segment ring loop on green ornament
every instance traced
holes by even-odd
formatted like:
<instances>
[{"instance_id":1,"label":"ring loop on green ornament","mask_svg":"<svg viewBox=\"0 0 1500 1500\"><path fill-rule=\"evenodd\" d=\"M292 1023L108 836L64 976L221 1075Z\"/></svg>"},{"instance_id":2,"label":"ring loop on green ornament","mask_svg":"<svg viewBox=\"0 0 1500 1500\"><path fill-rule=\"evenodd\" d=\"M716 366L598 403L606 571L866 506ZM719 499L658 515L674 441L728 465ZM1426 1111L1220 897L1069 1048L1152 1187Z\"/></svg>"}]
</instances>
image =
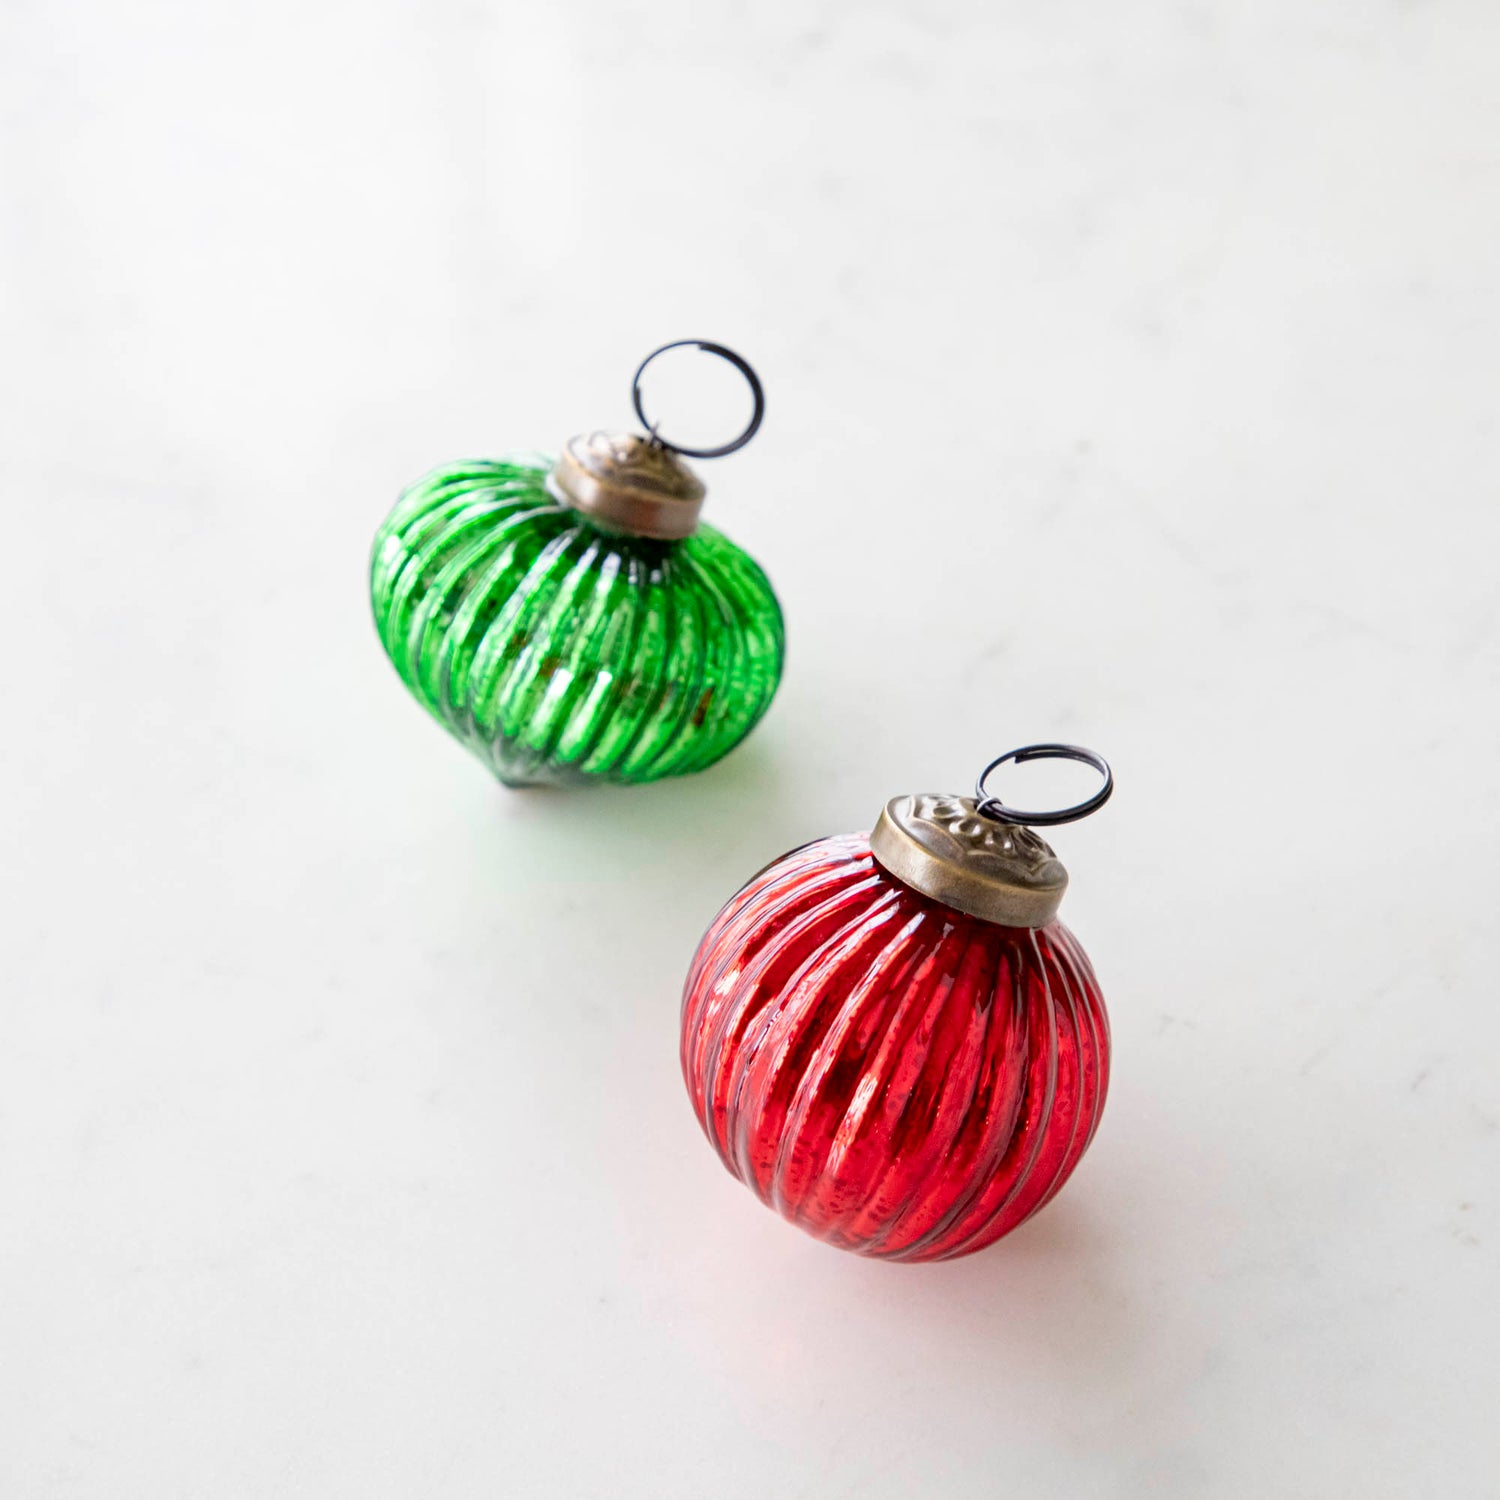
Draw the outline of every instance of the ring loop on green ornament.
<instances>
[{"instance_id":1,"label":"ring loop on green ornament","mask_svg":"<svg viewBox=\"0 0 1500 1500\"><path fill-rule=\"evenodd\" d=\"M636 371L632 384L632 402L637 416L654 442L684 456L708 459L726 456L745 446L757 433L764 416L764 390L756 372L742 356L725 346L711 341L689 339L671 342L658 348L646 357ZM641 389L641 380L650 364L661 355L675 349L686 347L696 348L727 361L744 376L751 392L753 407L749 423L738 437L720 446L705 448L688 448L661 437L655 424L645 414Z\"/></svg>"}]
</instances>

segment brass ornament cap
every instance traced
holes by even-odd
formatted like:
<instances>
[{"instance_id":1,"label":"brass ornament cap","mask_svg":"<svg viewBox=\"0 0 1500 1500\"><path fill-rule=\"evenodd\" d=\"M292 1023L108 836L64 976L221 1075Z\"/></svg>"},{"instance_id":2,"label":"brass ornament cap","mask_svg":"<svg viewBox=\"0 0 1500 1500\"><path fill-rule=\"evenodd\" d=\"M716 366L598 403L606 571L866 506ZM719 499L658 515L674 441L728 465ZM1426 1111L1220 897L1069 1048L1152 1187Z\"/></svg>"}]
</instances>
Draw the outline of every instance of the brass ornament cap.
<instances>
[{"instance_id":1,"label":"brass ornament cap","mask_svg":"<svg viewBox=\"0 0 1500 1500\"><path fill-rule=\"evenodd\" d=\"M706 491L704 485L675 452L640 434L596 432L569 440L546 482L553 497L612 531L666 541L682 540L695 532Z\"/></svg>"},{"instance_id":2,"label":"brass ornament cap","mask_svg":"<svg viewBox=\"0 0 1500 1500\"><path fill-rule=\"evenodd\" d=\"M1004 823L978 813L973 799L954 795L914 794L893 798L882 812L870 837L871 853L886 872L926 896L965 913L1007 927L1040 928L1055 919L1068 881L1066 870L1049 845L1030 828Z\"/></svg>"}]
</instances>

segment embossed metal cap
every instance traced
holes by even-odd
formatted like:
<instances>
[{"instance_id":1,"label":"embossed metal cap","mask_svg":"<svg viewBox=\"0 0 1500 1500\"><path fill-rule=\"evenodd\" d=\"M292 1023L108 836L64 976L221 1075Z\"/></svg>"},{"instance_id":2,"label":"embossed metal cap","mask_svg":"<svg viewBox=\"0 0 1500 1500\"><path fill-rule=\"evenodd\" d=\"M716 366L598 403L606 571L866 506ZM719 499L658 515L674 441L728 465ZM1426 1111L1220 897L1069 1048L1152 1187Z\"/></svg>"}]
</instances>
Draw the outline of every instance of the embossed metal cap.
<instances>
[{"instance_id":1,"label":"embossed metal cap","mask_svg":"<svg viewBox=\"0 0 1500 1500\"><path fill-rule=\"evenodd\" d=\"M1006 927L1044 927L1055 918L1068 882L1068 873L1049 845L1031 829L982 815L973 799L955 795L919 794L894 797L881 813L869 842L876 861L891 875L925 895L965 913Z\"/></svg>"},{"instance_id":2,"label":"embossed metal cap","mask_svg":"<svg viewBox=\"0 0 1500 1500\"><path fill-rule=\"evenodd\" d=\"M684 539L695 532L706 491L704 485L672 449L638 434L597 432L570 440L547 480L548 491L558 500L613 531L667 541Z\"/></svg>"},{"instance_id":3,"label":"embossed metal cap","mask_svg":"<svg viewBox=\"0 0 1500 1500\"><path fill-rule=\"evenodd\" d=\"M683 540L695 532L706 491L701 481L683 461L683 455L706 459L726 456L747 444L758 430L764 414L765 396L759 377L744 358L726 346L707 340L687 339L660 346L642 361L632 383L632 403L648 435L597 432L570 440L547 480L547 489L558 501L585 514L604 528L622 533L665 541ZM641 383L647 369L661 354L689 347L728 362L744 377L753 399L750 419L738 436L712 447L688 447L661 437L658 424L646 416Z\"/></svg>"}]
</instances>

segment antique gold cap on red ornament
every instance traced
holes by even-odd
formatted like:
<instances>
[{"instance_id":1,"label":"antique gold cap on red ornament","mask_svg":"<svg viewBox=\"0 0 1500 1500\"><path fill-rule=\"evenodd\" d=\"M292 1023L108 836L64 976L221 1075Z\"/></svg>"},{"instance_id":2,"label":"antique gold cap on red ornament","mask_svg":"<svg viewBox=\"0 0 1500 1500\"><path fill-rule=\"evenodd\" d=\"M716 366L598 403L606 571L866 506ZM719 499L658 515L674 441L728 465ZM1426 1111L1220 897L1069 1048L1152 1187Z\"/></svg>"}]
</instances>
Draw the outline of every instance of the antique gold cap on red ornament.
<instances>
[{"instance_id":1,"label":"antique gold cap on red ornament","mask_svg":"<svg viewBox=\"0 0 1500 1500\"><path fill-rule=\"evenodd\" d=\"M1056 917L1069 876L1050 846L1028 827L1001 822L980 813L974 799L956 795L916 794L892 798L881 813L869 840L875 860L891 875L922 894L965 913L1003 926L1033 928L1046 926Z\"/></svg>"}]
</instances>

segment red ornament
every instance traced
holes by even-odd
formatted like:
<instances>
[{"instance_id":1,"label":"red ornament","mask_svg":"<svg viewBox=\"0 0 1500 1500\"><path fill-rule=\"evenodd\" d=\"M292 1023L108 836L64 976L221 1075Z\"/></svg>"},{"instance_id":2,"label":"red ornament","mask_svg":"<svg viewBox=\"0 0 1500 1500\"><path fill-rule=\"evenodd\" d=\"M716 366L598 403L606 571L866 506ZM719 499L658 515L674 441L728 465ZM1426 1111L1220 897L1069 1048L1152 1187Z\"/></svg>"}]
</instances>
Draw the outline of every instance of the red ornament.
<instances>
[{"instance_id":1,"label":"red ornament","mask_svg":"<svg viewBox=\"0 0 1500 1500\"><path fill-rule=\"evenodd\" d=\"M1088 957L1055 915L1067 874L1040 837L1003 817L1055 822L1083 814L1014 814L984 795L982 777L978 797L903 797L889 803L873 833L828 837L793 851L758 874L720 911L698 948L685 986L681 1062L698 1119L729 1170L793 1223L843 1249L894 1260L935 1261L980 1250L1023 1222L1061 1188L1090 1142L1104 1106L1110 1039L1102 999ZM1101 767L1106 785L1084 810L1093 811L1112 790L1107 766L1090 752L1044 745L1002 759L1069 753Z\"/></svg>"}]
</instances>

